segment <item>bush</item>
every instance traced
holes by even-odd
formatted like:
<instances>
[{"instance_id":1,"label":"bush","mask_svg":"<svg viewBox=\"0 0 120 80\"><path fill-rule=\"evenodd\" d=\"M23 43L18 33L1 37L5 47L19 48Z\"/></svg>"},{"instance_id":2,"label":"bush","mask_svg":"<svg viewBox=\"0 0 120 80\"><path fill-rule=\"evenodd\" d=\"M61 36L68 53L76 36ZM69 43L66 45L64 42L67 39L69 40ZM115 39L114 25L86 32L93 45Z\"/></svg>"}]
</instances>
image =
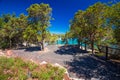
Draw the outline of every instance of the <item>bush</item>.
<instances>
[{"instance_id":1,"label":"bush","mask_svg":"<svg viewBox=\"0 0 120 80\"><path fill-rule=\"evenodd\" d=\"M16 67L20 68L21 67L25 68L26 66L27 68L27 63L22 60L21 58L15 58L15 62L14 62Z\"/></svg>"},{"instance_id":2,"label":"bush","mask_svg":"<svg viewBox=\"0 0 120 80\"><path fill-rule=\"evenodd\" d=\"M30 71L32 71L38 67L35 63L29 61L27 64L28 67Z\"/></svg>"},{"instance_id":3,"label":"bush","mask_svg":"<svg viewBox=\"0 0 120 80\"><path fill-rule=\"evenodd\" d=\"M14 65L14 59L12 58L0 57L0 65L2 68L9 69Z\"/></svg>"},{"instance_id":4,"label":"bush","mask_svg":"<svg viewBox=\"0 0 120 80\"><path fill-rule=\"evenodd\" d=\"M7 80L9 77L9 75L1 74L0 75L0 80Z\"/></svg>"},{"instance_id":5,"label":"bush","mask_svg":"<svg viewBox=\"0 0 120 80\"><path fill-rule=\"evenodd\" d=\"M46 67L39 68L41 69L38 71L34 71L32 74L33 79L34 78L38 78L40 80L62 80L64 75L65 71L64 69L61 69L57 67L53 67L53 66L49 64L47 65L46 66Z\"/></svg>"},{"instance_id":6,"label":"bush","mask_svg":"<svg viewBox=\"0 0 120 80\"><path fill-rule=\"evenodd\" d=\"M23 70L22 69L18 71L18 79L21 80L26 80L27 78L27 73Z\"/></svg>"},{"instance_id":7,"label":"bush","mask_svg":"<svg viewBox=\"0 0 120 80\"><path fill-rule=\"evenodd\" d=\"M29 61L25 62L20 58L12 58L0 57L0 80L6 80L10 79L15 80L25 80L29 77L31 77L34 79L34 78L40 80L62 80L64 75L65 70L63 69L61 69L57 67L53 67L53 66L49 64L44 66L40 66L34 63ZM29 76L28 71L31 73L30 76Z\"/></svg>"},{"instance_id":8,"label":"bush","mask_svg":"<svg viewBox=\"0 0 120 80\"><path fill-rule=\"evenodd\" d=\"M9 48L9 46L8 42L0 41L0 48L3 49Z\"/></svg>"}]
</instances>

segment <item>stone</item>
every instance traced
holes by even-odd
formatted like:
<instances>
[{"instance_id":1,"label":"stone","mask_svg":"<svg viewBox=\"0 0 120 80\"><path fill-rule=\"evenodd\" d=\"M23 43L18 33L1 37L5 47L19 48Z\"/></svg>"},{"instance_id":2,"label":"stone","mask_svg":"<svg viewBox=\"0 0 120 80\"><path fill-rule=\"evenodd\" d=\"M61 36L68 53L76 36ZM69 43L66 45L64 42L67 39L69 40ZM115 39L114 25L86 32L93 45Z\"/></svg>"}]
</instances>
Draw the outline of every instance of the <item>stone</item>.
<instances>
[{"instance_id":1,"label":"stone","mask_svg":"<svg viewBox=\"0 0 120 80\"><path fill-rule=\"evenodd\" d=\"M7 56L11 56L12 55L12 51L11 50L7 50L6 54Z\"/></svg>"},{"instance_id":2,"label":"stone","mask_svg":"<svg viewBox=\"0 0 120 80\"><path fill-rule=\"evenodd\" d=\"M44 65L49 64L45 61L43 61L40 63L40 65Z\"/></svg>"},{"instance_id":3,"label":"stone","mask_svg":"<svg viewBox=\"0 0 120 80\"><path fill-rule=\"evenodd\" d=\"M4 56L5 55L0 49L0 56Z\"/></svg>"}]
</instances>

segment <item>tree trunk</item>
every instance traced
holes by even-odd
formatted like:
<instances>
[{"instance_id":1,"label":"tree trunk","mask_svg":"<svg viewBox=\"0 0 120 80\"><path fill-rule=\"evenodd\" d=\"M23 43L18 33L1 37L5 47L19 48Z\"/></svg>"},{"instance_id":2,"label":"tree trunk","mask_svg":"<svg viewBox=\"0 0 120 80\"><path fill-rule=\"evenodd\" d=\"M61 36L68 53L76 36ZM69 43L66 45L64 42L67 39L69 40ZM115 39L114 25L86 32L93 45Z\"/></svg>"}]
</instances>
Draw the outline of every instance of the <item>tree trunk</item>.
<instances>
[{"instance_id":1,"label":"tree trunk","mask_svg":"<svg viewBox=\"0 0 120 80\"><path fill-rule=\"evenodd\" d=\"M27 48L30 47L29 44L29 42L26 42L26 46Z\"/></svg>"},{"instance_id":2,"label":"tree trunk","mask_svg":"<svg viewBox=\"0 0 120 80\"><path fill-rule=\"evenodd\" d=\"M41 50L45 51L44 50L44 40L43 38L41 46Z\"/></svg>"},{"instance_id":3,"label":"tree trunk","mask_svg":"<svg viewBox=\"0 0 120 80\"><path fill-rule=\"evenodd\" d=\"M94 54L94 41L91 41L91 42L92 54Z\"/></svg>"},{"instance_id":4,"label":"tree trunk","mask_svg":"<svg viewBox=\"0 0 120 80\"><path fill-rule=\"evenodd\" d=\"M10 40L10 44L9 48L11 48L12 44L11 38Z\"/></svg>"},{"instance_id":5,"label":"tree trunk","mask_svg":"<svg viewBox=\"0 0 120 80\"><path fill-rule=\"evenodd\" d=\"M66 45L68 45L68 40L66 38Z\"/></svg>"},{"instance_id":6,"label":"tree trunk","mask_svg":"<svg viewBox=\"0 0 120 80\"><path fill-rule=\"evenodd\" d=\"M82 42L81 43L81 49L83 49Z\"/></svg>"},{"instance_id":7,"label":"tree trunk","mask_svg":"<svg viewBox=\"0 0 120 80\"><path fill-rule=\"evenodd\" d=\"M78 48L80 48L80 40L78 40Z\"/></svg>"},{"instance_id":8,"label":"tree trunk","mask_svg":"<svg viewBox=\"0 0 120 80\"><path fill-rule=\"evenodd\" d=\"M16 45L16 49L18 49L19 48L19 44L17 43Z\"/></svg>"},{"instance_id":9,"label":"tree trunk","mask_svg":"<svg viewBox=\"0 0 120 80\"><path fill-rule=\"evenodd\" d=\"M99 45L97 47L99 51L100 53L101 51L101 49Z\"/></svg>"},{"instance_id":10,"label":"tree trunk","mask_svg":"<svg viewBox=\"0 0 120 80\"><path fill-rule=\"evenodd\" d=\"M74 45L74 42L72 37L72 45Z\"/></svg>"},{"instance_id":11,"label":"tree trunk","mask_svg":"<svg viewBox=\"0 0 120 80\"><path fill-rule=\"evenodd\" d=\"M87 51L87 47L86 42L85 40L85 51Z\"/></svg>"}]
</instances>

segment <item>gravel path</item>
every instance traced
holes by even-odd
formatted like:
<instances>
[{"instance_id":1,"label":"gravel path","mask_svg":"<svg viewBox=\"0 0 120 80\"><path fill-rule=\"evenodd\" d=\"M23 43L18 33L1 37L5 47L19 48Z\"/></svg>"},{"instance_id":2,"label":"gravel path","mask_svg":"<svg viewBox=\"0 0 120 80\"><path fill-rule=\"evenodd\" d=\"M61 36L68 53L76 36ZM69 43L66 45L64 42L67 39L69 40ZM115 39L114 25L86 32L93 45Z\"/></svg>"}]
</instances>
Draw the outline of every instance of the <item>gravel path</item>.
<instances>
[{"instance_id":1,"label":"gravel path","mask_svg":"<svg viewBox=\"0 0 120 80\"><path fill-rule=\"evenodd\" d=\"M51 46L47 46L48 51L46 52L40 52L40 51L39 47L34 47L33 49L33 47L28 49L24 49L12 50L14 54L14 55L27 59L31 59L35 61L42 62L40 61L45 61L55 64L53 63L57 63L67 68L68 71L70 75L70 77L81 78L87 80L120 80L120 67L117 66L103 60L97 58L88 54L87 52L83 50L79 50L76 48L70 46L66 47L61 47L53 45L49 45Z\"/></svg>"},{"instance_id":2,"label":"gravel path","mask_svg":"<svg viewBox=\"0 0 120 80\"><path fill-rule=\"evenodd\" d=\"M45 61L55 64L53 63L57 63L61 65L65 65L63 64L67 61L69 61L73 59L73 56L71 55L60 55L55 53L54 51L55 51L59 48L58 47L53 45L46 47L50 50L46 52L39 52L41 51L37 48L39 47L35 47L38 49L34 50L35 49L31 50L21 49L16 50L12 50L14 54L15 55L26 59L30 59L41 62L41 61Z\"/></svg>"}]
</instances>

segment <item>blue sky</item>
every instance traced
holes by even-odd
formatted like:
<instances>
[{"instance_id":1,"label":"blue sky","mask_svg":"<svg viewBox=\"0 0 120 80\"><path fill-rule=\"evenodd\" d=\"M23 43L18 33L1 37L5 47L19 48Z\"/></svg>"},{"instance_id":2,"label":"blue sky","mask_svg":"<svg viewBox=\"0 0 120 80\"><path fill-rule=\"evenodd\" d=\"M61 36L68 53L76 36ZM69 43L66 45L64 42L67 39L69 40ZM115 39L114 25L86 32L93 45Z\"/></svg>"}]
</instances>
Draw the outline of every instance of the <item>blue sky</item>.
<instances>
[{"instance_id":1,"label":"blue sky","mask_svg":"<svg viewBox=\"0 0 120 80\"><path fill-rule=\"evenodd\" d=\"M0 0L0 15L2 14L6 14L8 13L13 14L11 13L16 13L17 16L22 13L26 14L27 15L26 9L32 4L37 3L46 3L50 5L53 11L52 12L52 17L56 20L51 21L51 25L50 28L49 28L52 33L65 33L69 28L69 20L72 19L76 11L77 12L79 10L84 10L95 3L99 1L100 2L107 2L112 0Z\"/></svg>"}]
</instances>

